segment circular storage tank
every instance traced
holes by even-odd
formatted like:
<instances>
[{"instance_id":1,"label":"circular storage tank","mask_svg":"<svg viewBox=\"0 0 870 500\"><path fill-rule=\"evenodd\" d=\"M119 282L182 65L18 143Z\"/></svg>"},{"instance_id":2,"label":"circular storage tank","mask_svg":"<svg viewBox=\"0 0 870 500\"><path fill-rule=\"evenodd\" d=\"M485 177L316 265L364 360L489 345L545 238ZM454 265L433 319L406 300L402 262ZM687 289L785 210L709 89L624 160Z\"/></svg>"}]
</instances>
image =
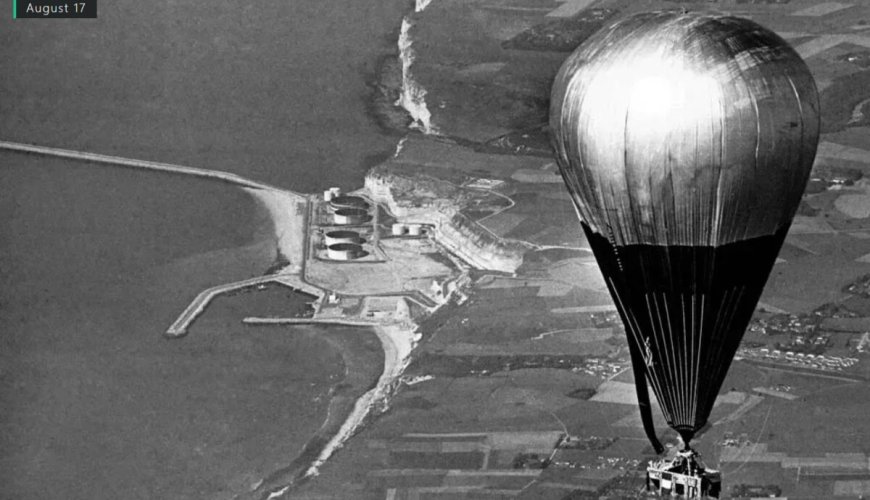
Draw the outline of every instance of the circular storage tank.
<instances>
[{"instance_id":1,"label":"circular storage tank","mask_svg":"<svg viewBox=\"0 0 870 500\"><path fill-rule=\"evenodd\" d=\"M358 232L347 230L336 230L327 232L324 236L324 242L327 247L338 244L349 243L360 245L363 241Z\"/></svg>"},{"instance_id":2,"label":"circular storage tank","mask_svg":"<svg viewBox=\"0 0 870 500\"><path fill-rule=\"evenodd\" d=\"M393 224L392 225L392 230L391 232L393 236L399 236L404 234L405 232L405 227L403 224L399 223L395 223Z\"/></svg>"},{"instance_id":3,"label":"circular storage tank","mask_svg":"<svg viewBox=\"0 0 870 500\"><path fill-rule=\"evenodd\" d=\"M369 218L368 213L366 210L359 208L342 208L335 211L334 216L334 223L340 225L355 225L365 223Z\"/></svg>"},{"instance_id":4,"label":"circular storage tank","mask_svg":"<svg viewBox=\"0 0 870 500\"><path fill-rule=\"evenodd\" d=\"M408 226L408 234L412 236L420 236L422 233L422 226L419 224L412 224Z\"/></svg>"},{"instance_id":5,"label":"circular storage tank","mask_svg":"<svg viewBox=\"0 0 870 500\"><path fill-rule=\"evenodd\" d=\"M334 197L330 201L330 205L335 209L348 208L369 209L369 203L363 198L356 196L344 195L332 196Z\"/></svg>"},{"instance_id":6,"label":"circular storage tank","mask_svg":"<svg viewBox=\"0 0 870 500\"><path fill-rule=\"evenodd\" d=\"M363 256L364 252L360 245L351 243L338 243L327 247L327 257L332 260L340 260L344 261L353 260Z\"/></svg>"}]
</instances>

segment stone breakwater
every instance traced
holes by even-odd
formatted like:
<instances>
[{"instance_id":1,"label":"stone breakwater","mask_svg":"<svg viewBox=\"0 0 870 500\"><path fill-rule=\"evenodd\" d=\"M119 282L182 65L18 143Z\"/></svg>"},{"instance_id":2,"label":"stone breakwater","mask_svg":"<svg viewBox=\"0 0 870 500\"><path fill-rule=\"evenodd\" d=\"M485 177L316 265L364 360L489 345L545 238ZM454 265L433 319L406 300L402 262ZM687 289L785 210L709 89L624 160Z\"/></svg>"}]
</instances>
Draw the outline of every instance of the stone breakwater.
<instances>
[{"instance_id":1,"label":"stone breakwater","mask_svg":"<svg viewBox=\"0 0 870 500\"><path fill-rule=\"evenodd\" d=\"M0 150L12 151L19 153L39 155L93 163L100 165L156 171L172 174L178 174L222 181L245 188L264 190L280 190L279 188L243 177L229 172L158 162L65 149L6 141L0 141Z\"/></svg>"}]
</instances>

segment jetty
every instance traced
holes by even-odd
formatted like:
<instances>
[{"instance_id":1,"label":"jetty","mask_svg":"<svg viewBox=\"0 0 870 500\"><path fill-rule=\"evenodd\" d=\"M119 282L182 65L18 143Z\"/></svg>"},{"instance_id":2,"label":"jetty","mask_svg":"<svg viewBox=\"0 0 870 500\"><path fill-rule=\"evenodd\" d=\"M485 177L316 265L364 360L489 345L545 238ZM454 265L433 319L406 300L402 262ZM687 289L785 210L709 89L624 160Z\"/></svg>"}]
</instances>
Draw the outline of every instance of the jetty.
<instances>
[{"instance_id":1,"label":"jetty","mask_svg":"<svg viewBox=\"0 0 870 500\"><path fill-rule=\"evenodd\" d=\"M256 190L263 196L279 193L296 196L307 202L307 197L288 190L246 178L229 172L144 160L8 141L0 141L0 150L25 154L38 155L92 163L109 166L154 171L171 174L191 176L220 181L244 188ZM212 300L219 295L236 290L267 283L277 283L317 297L319 301L324 295L324 290L304 282L298 275L285 273L257 277L213 287L203 291L197 296L167 330L164 335L172 338L184 336L192 322L201 314ZM306 257L303 244L300 248L293 248L289 255L296 264L295 272L303 272L304 261ZM307 241L307 231L305 231L303 241ZM307 226L307 220L303 220L302 227Z\"/></svg>"},{"instance_id":2,"label":"jetty","mask_svg":"<svg viewBox=\"0 0 870 500\"><path fill-rule=\"evenodd\" d=\"M0 141L0 150L47 156L114 166L165 172L213 179L248 188L287 191L280 188L248 179L238 175L224 171L214 170L136 159L57 148L5 141Z\"/></svg>"},{"instance_id":3,"label":"jetty","mask_svg":"<svg viewBox=\"0 0 870 500\"><path fill-rule=\"evenodd\" d=\"M382 325L381 321L374 320L366 321L361 319L353 320L334 317L320 318L296 318L274 317L245 317L242 322L248 325L295 325L318 324L343 325L348 326L371 326Z\"/></svg>"},{"instance_id":4,"label":"jetty","mask_svg":"<svg viewBox=\"0 0 870 500\"><path fill-rule=\"evenodd\" d=\"M188 306L170 326L165 333L165 337L176 338L186 335L188 328L192 323L205 309L214 298L222 294L254 286L271 283L277 283L317 297L318 302L324 297L324 290L304 282L296 275L278 274L257 277L235 282L219 285L202 291Z\"/></svg>"}]
</instances>

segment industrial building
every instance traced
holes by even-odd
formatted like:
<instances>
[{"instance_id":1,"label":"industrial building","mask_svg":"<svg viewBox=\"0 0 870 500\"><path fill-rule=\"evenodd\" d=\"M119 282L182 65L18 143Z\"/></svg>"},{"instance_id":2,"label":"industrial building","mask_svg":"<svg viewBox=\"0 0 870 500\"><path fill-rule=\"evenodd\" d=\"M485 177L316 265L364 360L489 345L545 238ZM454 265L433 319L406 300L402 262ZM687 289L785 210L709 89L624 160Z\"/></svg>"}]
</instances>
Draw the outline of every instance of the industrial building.
<instances>
[{"instance_id":1,"label":"industrial building","mask_svg":"<svg viewBox=\"0 0 870 500\"><path fill-rule=\"evenodd\" d=\"M352 243L339 243L327 246L327 257L331 260L348 261L360 258L366 255L366 254L361 245Z\"/></svg>"},{"instance_id":2,"label":"industrial building","mask_svg":"<svg viewBox=\"0 0 870 500\"><path fill-rule=\"evenodd\" d=\"M418 237L426 234L428 230L425 224L417 223L393 223L391 229L391 234L394 236L402 236L404 235Z\"/></svg>"},{"instance_id":3,"label":"industrial building","mask_svg":"<svg viewBox=\"0 0 870 500\"><path fill-rule=\"evenodd\" d=\"M371 220L367 210L360 208L339 208L333 214L333 222L337 225L359 225Z\"/></svg>"},{"instance_id":4,"label":"industrial building","mask_svg":"<svg viewBox=\"0 0 870 500\"><path fill-rule=\"evenodd\" d=\"M326 247L338 244L347 243L361 245L364 241L359 232L347 230L335 230L324 233L324 244Z\"/></svg>"},{"instance_id":5,"label":"industrial building","mask_svg":"<svg viewBox=\"0 0 870 500\"><path fill-rule=\"evenodd\" d=\"M344 208L356 208L366 210L370 208L370 204L363 198L358 196L344 195L340 195L338 196L333 196L329 201L330 207L336 210Z\"/></svg>"}]
</instances>

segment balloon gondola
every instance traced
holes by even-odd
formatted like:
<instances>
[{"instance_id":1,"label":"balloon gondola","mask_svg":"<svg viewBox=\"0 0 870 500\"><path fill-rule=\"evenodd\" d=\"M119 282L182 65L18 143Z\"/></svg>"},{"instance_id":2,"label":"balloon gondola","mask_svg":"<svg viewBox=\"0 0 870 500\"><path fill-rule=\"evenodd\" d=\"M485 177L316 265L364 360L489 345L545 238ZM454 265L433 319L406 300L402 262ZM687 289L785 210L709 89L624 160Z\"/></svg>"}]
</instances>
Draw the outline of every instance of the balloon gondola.
<instances>
[{"instance_id":1,"label":"balloon gondola","mask_svg":"<svg viewBox=\"0 0 870 500\"><path fill-rule=\"evenodd\" d=\"M583 43L562 65L551 91L550 126L556 159L579 216L580 222L625 327L644 429L657 452L663 451L653 426L647 384L651 386L668 425L678 432L686 446L705 424L785 238L807 182L815 156L819 134L819 101L815 83L804 61L780 36L750 20L709 12L655 12L632 15L600 31Z\"/></svg>"}]
</instances>

